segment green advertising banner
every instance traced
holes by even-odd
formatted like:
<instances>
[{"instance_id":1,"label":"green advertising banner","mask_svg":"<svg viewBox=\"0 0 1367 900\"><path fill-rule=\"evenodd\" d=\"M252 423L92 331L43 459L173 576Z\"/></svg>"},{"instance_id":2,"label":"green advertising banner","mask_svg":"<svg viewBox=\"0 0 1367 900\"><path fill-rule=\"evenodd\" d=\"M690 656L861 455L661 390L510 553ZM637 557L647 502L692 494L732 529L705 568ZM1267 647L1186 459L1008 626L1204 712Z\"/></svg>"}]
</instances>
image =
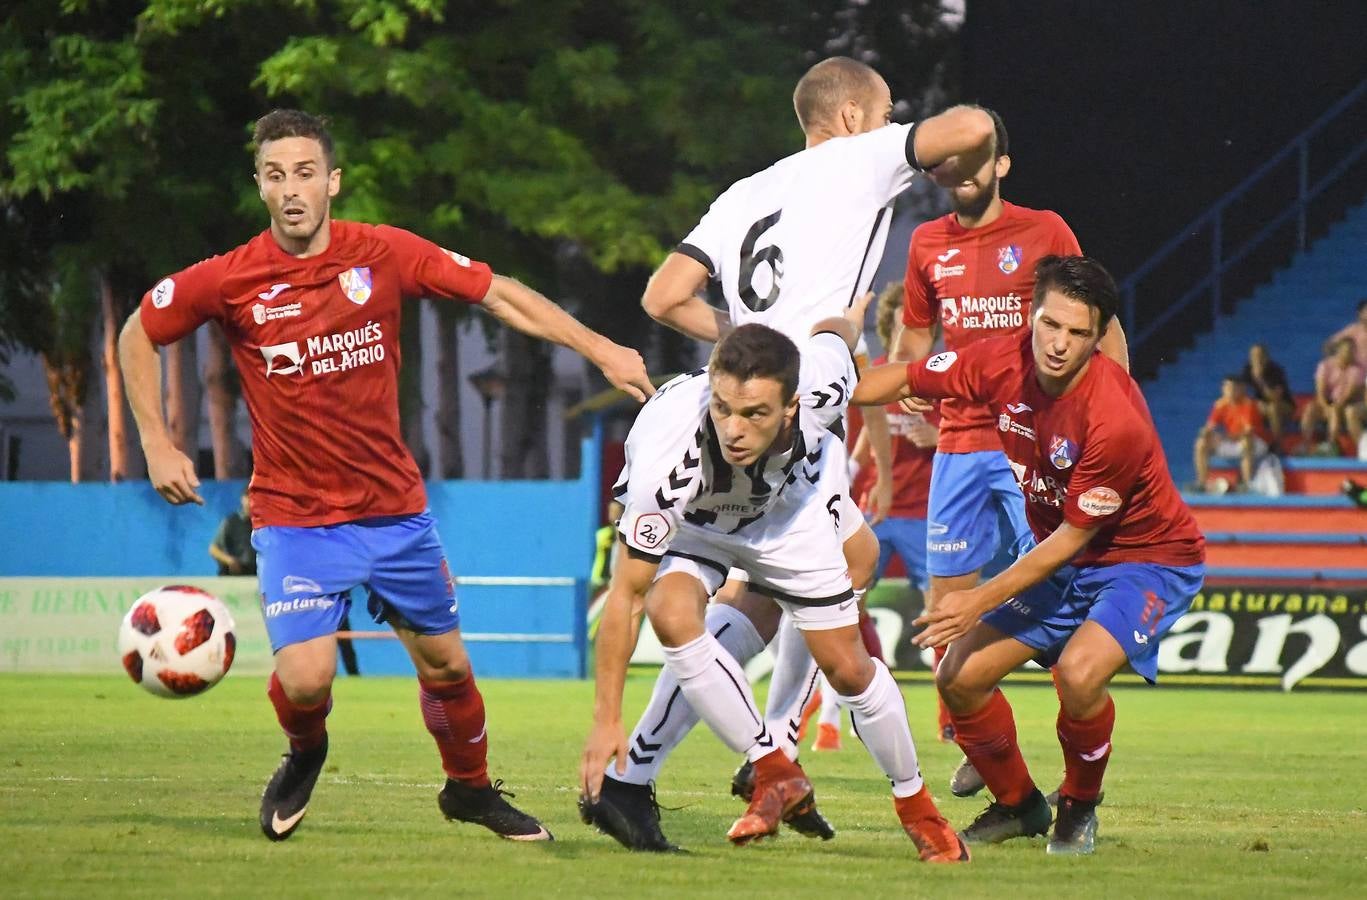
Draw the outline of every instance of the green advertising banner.
<instances>
[{"instance_id":1,"label":"green advertising banner","mask_svg":"<svg viewBox=\"0 0 1367 900\"><path fill-rule=\"evenodd\" d=\"M126 578L0 578L0 672L122 673L116 639L122 618L141 594L168 584L192 584L215 595L228 607L235 621L236 652L231 672L241 674L264 674L272 670L272 657L261 614L257 580L253 577L198 577L193 579L160 577Z\"/></svg>"}]
</instances>

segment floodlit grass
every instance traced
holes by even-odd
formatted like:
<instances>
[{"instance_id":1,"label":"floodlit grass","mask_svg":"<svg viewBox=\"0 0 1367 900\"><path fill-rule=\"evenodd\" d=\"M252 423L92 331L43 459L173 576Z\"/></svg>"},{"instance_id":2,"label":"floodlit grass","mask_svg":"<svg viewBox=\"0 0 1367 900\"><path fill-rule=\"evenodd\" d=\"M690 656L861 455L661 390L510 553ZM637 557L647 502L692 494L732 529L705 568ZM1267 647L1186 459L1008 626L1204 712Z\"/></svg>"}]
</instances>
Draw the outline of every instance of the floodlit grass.
<instances>
[{"instance_id":1,"label":"floodlit grass","mask_svg":"<svg viewBox=\"0 0 1367 900\"><path fill-rule=\"evenodd\" d=\"M490 716L492 774L518 793L515 803L543 818L558 840L543 846L502 842L480 828L444 822L435 805L440 776L435 749L421 723L413 681L394 678L340 680L330 724L333 750L305 822L289 842L271 844L256 823L258 796L283 747L260 678L232 677L204 697L179 702L154 699L118 677L0 676L0 892L4 896L447 896L1009 897L1146 897L1365 896L1367 880L1367 696L1130 689L1117 691L1118 721L1096 856L1084 859L1048 859L1041 839L981 849L969 866L933 867L919 864L895 820L885 783L855 738L838 754L803 754L823 810L840 833L826 844L787 832L777 841L735 850L722 837L741 808L726 789L737 761L705 730L692 737L671 760L659 792L666 834L693 852L683 856L635 856L578 822L575 808L577 763L592 698L590 683L482 681ZM1031 768L1046 790L1053 788L1062 766L1052 726L1057 702L1049 689L1023 686L1009 690ZM925 771L950 820L962 828L981 808L982 800L955 800L945 786L959 751L934 741L931 688L906 687ZM649 678L632 676L627 708L638 712L648 694Z\"/></svg>"}]
</instances>

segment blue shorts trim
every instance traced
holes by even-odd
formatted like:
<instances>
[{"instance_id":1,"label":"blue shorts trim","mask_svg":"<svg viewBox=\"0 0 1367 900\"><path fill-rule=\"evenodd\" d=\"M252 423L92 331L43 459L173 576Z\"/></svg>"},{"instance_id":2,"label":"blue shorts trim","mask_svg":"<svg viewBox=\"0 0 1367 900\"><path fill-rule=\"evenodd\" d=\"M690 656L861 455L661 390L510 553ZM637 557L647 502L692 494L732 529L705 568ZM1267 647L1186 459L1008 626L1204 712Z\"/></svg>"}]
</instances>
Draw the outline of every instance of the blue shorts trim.
<instances>
[{"instance_id":1,"label":"blue shorts trim","mask_svg":"<svg viewBox=\"0 0 1367 900\"><path fill-rule=\"evenodd\" d=\"M1105 566L1063 567L1050 578L984 615L981 621L1015 639L1041 651L1036 660L1049 667L1056 663L1070 637L1086 621L1093 621L1104 627L1124 650L1134 671L1151 683L1157 682L1159 642L1186 611L1204 583L1205 566L1173 567L1148 563L1123 563Z\"/></svg>"},{"instance_id":2,"label":"blue shorts trim","mask_svg":"<svg viewBox=\"0 0 1367 900\"><path fill-rule=\"evenodd\" d=\"M1025 517L1024 499L1004 452L994 450L965 453L936 453L933 459L928 509L927 566L931 575L949 578L981 570L1003 550L1013 557L1027 550L1034 542Z\"/></svg>"},{"instance_id":3,"label":"blue shorts trim","mask_svg":"<svg viewBox=\"0 0 1367 900\"><path fill-rule=\"evenodd\" d=\"M419 515L377 518L320 527L269 526L254 530L251 541L256 550L264 620L274 653L284 646L335 633L350 606L350 589L363 585L368 591L367 609L375 620L423 634L443 634L459 627L458 605L452 576L432 516L426 512Z\"/></svg>"},{"instance_id":4,"label":"blue shorts trim","mask_svg":"<svg viewBox=\"0 0 1367 900\"><path fill-rule=\"evenodd\" d=\"M889 517L871 528L879 543L879 557L874 577L875 583L881 579L894 553L901 559L906 570L909 582L924 592L929 587L929 575L926 564L927 521L923 519Z\"/></svg>"}]
</instances>

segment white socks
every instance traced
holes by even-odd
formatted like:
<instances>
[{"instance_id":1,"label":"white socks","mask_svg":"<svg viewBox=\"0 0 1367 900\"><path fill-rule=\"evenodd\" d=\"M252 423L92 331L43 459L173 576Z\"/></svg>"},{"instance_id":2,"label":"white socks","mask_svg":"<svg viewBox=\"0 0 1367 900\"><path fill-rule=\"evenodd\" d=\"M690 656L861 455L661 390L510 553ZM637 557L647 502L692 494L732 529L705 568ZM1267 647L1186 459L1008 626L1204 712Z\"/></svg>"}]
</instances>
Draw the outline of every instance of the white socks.
<instances>
[{"instance_id":1,"label":"white socks","mask_svg":"<svg viewBox=\"0 0 1367 900\"><path fill-rule=\"evenodd\" d=\"M619 779L634 784L646 784L657 779L666 758L682 741L698 721L698 716L685 696L669 665L660 670L649 703L628 739L629 749L626 774ZM764 644L750 620L735 608L719 604L709 604L705 618L705 628L730 655L742 666L763 650ZM618 778L613 767L609 766L610 777Z\"/></svg>"},{"instance_id":2,"label":"white socks","mask_svg":"<svg viewBox=\"0 0 1367 900\"><path fill-rule=\"evenodd\" d=\"M819 672L802 635L789 615L785 614L780 623L774 646L775 665L771 676L765 716L767 727L790 760L796 760L798 754L797 735L802 711L815 689Z\"/></svg>"},{"instance_id":3,"label":"white socks","mask_svg":"<svg viewBox=\"0 0 1367 900\"><path fill-rule=\"evenodd\" d=\"M732 751L745 753L751 762L774 750L775 744L761 718L743 670L711 633L704 632L701 636L679 647L663 647L666 664L678 682L683 694L701 718Z\"/></svg>"},{"instance_id":4,"label":"white socks","mask_svg":"<svg viewBox=\"0 0 1367 900\"><path fill-rule=\"evenodd\" d=\"M904 701L897 683L883 662L874 659L875 674L867 689L856 697L839 696L840 703L850 709L856 731L877 764L890 779L894 797L909 797L919 792L923 785Z\"/></svg>"},{"instance_id":5,"label":"white socks","mask_svg":"<svg viewBox=\"0 0 1367 900\"><path fill-rule=\"evenodd\" d=\"M821 705L817 724L839 726L841 722L839 701L836 693L822 674L820 677Z\"/></svg>"}]
</instances>

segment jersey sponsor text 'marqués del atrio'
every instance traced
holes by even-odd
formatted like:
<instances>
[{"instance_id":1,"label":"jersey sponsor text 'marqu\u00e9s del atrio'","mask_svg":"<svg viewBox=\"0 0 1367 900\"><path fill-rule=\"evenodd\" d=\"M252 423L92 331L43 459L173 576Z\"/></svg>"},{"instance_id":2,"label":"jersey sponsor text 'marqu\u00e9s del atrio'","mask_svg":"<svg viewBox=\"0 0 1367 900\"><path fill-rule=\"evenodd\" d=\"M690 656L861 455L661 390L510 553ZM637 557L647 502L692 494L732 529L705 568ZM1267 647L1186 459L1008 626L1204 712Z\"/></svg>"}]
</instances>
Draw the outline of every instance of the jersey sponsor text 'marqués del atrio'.
<instances>
[{"instance_id":1,"label":"jersey sponsor text 'marqu\u00e9s del atrio'","mask_svg":"<svg viewBox=\"0 0 1367 900\"><path fill-rule=\"evenodd\" d=\"M398 409L399 327L402 298L441 297L479 303L487 293L492 277L490 268L400 229L333 220L329 248L317 256L299 259L284 252L267 230L238 248L161 279L141 300L141 322L153 344L171 344L210 319L219 323L230 343L252 425L254 470L251 486L253 525L317 526L379 516L421 513L427 505L420 473L401 437Z\"/></svg>"}]
</instances>

